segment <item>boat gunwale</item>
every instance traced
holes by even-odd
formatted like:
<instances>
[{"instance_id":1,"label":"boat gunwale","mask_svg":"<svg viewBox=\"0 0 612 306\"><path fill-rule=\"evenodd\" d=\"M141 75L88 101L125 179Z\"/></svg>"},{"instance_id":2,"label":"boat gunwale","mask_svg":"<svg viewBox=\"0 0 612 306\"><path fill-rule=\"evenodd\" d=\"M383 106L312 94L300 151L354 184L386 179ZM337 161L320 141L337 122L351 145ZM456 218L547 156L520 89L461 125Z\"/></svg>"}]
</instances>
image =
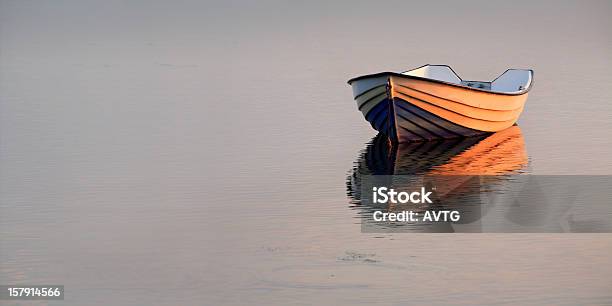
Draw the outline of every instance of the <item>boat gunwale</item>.
<instances>
[{"instance_id":1,"label":"boat gunwale","mask_svg":"<svg viewBox=\"0 0 612 306\"><path fill-rule=\"evenodd\" d=\"M419 80L442 84L475 91L480 92L497 95L501 95L516 96L525 94L530 91L533 86L533 81L534 71L531 69L518 69L510 68L505 71L494 79L491 83L498 79L500 77L507 72L511 70L522 70L529 71L531 79L528 86L520 91L514 92L503 92L487 90L468 86L466 85L447 82L445 81L415 76L394 72L386 71L388 72L381 72L372 74L362 75L351 79L347 81L350 86L352 82L363 79L370 78L386 76L393 76L402 78ZM460 77L458 76L450 66L446 65L428 65L430 64L421 66L407 71L409 71L417 69L428 66L445 66L451 69L456 76L462 81L465 81Z\"/></svg>"}]
</instances>

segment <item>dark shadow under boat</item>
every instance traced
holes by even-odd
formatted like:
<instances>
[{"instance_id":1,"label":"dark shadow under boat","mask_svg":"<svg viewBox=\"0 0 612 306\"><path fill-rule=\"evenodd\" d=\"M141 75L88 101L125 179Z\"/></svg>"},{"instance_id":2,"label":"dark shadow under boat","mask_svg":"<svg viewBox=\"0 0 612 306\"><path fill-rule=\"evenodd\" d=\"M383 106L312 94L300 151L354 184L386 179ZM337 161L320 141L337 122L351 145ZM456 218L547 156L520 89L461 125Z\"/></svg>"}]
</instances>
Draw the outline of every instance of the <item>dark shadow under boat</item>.
<instances>
[{"instance_id":1,"label":"dark shadow under boat","mask_svg":"<svg viewBox=\"0 0 612 306\"><path fill-rule=\"evenodd\" d=\"M406 210L440 210L453 209L462 211L460 224L476 223L486 211L487 205L509 179L511 174L524 174L528 166L528 158L520 128L515 125L505 130L492 134L477 137L414 143L391 144L386 136L379 134L371 141L361 153L347 179L347 192L353 208L362 216L366 216L377 210L392 212ZM385 185L401 190L406 190L411 181L418 180L422 182L424 178L435 178L438 186L442 186L437 193L438 197L433 204L423 205L406 204L379 206L363 201L361 192L363 180L373 176L383 176L389 180ZM404 231L431 232L453 232L452 225L447 222L425 223L376 224L376 226L386 226ZM405 175L409 181L397 178Z\"/></svg>"}]
</instances>

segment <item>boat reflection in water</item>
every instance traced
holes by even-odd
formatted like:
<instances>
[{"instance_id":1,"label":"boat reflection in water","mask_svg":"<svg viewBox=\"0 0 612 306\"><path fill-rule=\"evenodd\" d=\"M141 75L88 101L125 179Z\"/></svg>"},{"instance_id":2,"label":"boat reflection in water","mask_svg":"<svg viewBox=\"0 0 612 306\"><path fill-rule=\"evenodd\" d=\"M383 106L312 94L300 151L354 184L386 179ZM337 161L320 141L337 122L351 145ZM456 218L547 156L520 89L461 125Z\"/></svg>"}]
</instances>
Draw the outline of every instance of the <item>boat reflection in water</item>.
<instances>
[{"instance_id":1,"label":"boat reflection in water","mask_svg":"<svg viewBox=\"0 0 612 306\"><path fill-rule=\"evenodd\" d=\"M478 137L391 145L385 136L378 135L369 143L356 162L351 174L347 179L348 194L351 199L352 206L362 217L362 231L452 232L456 231L479 232L483 230L480 221L482 217L499 196L504 194L516 174L525 174L528 168L528 157L520 127L516 125L496 133ZM371 193L371 178L376 178L377 184L401 191L415 190L419 186L436 186L436 198L432 204L373 204L361 194L362 184ZM389 212L398 212L408 210L416 212L423 212L427 210L456 210L461 212L461 220L453 222L373 222L372 213L379 210Z\"/></svg>"}]
</instances>

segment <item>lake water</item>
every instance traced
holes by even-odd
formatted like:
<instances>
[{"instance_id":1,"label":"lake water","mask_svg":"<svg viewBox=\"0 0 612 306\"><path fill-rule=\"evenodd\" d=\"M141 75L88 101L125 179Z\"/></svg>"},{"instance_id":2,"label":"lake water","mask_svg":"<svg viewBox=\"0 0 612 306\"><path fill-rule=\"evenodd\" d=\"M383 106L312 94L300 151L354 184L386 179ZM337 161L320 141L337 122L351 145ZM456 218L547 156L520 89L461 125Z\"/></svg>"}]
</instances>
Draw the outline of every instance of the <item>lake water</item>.
<instances>
[{"instance_id":1,"label":"lake water","mask_svg":"<svg viewBox=\"0 0 612 306\"><path fill-rule=\"evenodd\" d=\"M402 1L383 3L237 3L101 2L96 4L77 2L0 2L0 284L65 284L66 300L50 305L93 305L380 304L550 304L563 305L612 303L612 236L608 234L362 234L358 213L347 194L347 180L375 134L356 109L347 80L356 75L388 70L401 71L428 63L450 65L466 80L489 80L511 67L535 69L535 82L520 122L527 162L520 170L531 174L612 174L612 74L612 6L610 2L564 3L545 1L536 3L444 2L414 5Z\"/></svg>"}]
</instances>

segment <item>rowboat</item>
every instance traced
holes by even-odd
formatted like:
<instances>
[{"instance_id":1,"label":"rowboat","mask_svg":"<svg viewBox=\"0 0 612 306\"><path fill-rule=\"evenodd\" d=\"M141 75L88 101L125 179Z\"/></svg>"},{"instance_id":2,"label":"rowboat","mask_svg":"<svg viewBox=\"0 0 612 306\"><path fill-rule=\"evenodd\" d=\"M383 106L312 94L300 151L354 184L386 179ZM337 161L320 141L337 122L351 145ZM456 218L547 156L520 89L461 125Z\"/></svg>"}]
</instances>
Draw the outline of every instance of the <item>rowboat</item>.
<instances>
[{"instance_id":1,"label":"rowboat","mask_svg":"<svg viewBox=\"0 0 612 306\"><path fill-rule=\"evenodd\" d=\"M394 143L427 141L431 140L470 137L501 131L514 125L522 112L530 89L533 83L533 71L522 69L508 69L491 82L462 80L448 65L427 65L400 73L386 72L360 76L349 80L357 106L367 121L390 141Z\"/></svg>"}]
</instances>

